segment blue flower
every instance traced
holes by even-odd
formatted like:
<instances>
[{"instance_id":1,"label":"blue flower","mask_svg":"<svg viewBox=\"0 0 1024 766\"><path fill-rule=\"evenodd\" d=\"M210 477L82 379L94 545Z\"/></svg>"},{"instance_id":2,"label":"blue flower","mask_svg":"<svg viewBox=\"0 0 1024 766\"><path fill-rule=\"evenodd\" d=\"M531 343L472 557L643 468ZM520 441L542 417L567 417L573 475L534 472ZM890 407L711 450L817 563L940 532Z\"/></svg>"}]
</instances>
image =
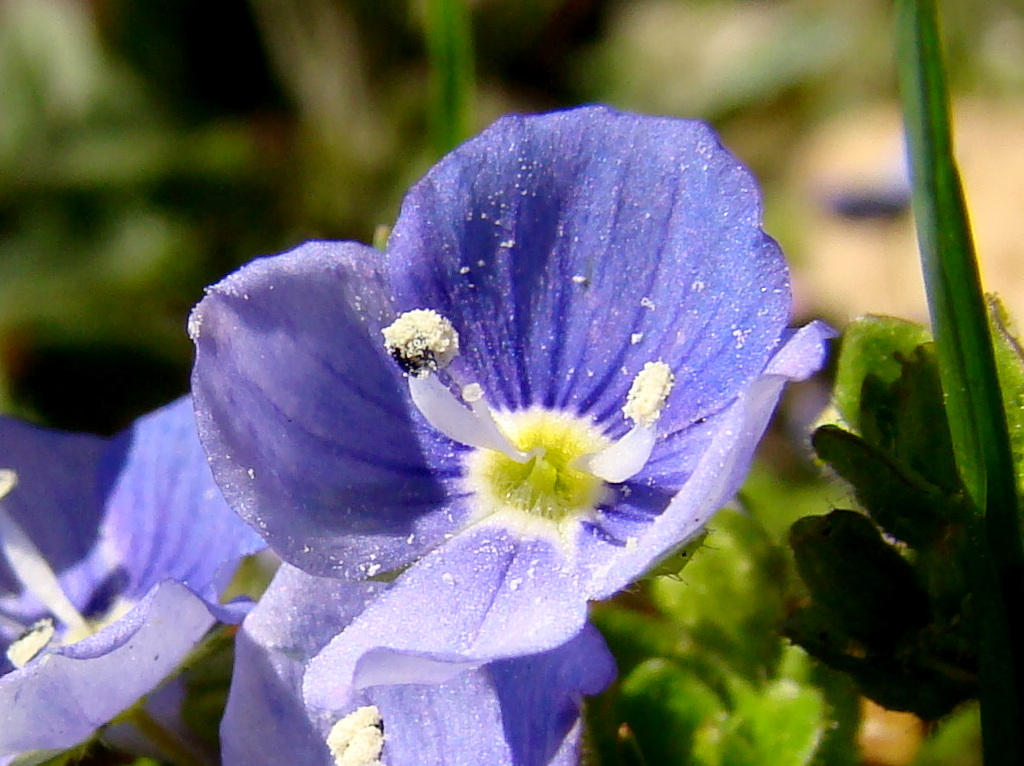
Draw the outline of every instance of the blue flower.
<instances>
[{"instance_id":1,"label":"blue flower","mask_svg":"<svg viewBox=\"0 0 1024 766\"><path fill-rule=\"evenodd\" d=\"M572 639L586 622L586 602L614 594L700 531L712 513L734 495L786 381L808 377L821 366L830 330L819 323L788 331L791 302L786 264L776 243L763 233L756 182L704 124L590 108L530 117L506 117L438 163L407 195L385 254L355 243L310 243L284 255L254 261L213 287L194 312L190 327L198 352L192 381L201 435L219 484L231 504L285 560L311 574L356 580L406 568L390 591L368 608L370 626L388 624L387 645L396 652L447 652L477 662L544 651ZM382 639L357 625L313 662L338 672ZM341 698L325 682L307 688L322 704ZM428 609L435 619L431 631L404 616Z\"/></svg>"},{"instance_id":2,"label":"blue flower","mask_svg":"<svg viewBox=\"0 0 1024 766\"><path fill-rule=\"evenodd\" d=\"M0 764L31 751L62 750L78 744L153 689L171 673L217 621L239 622L247 609L243 604L219 605L219 598L242 557L263 548L263 543L227 506L213 481L197 437L191 400L183 399L137 421L127 432L111 440L46 430L11 419L0 419L0 460L5 468L0 480L0 600Z\"/></svg>"},{"instance_id":3,"label":"blue flower","mask_svg":"<svg viewBox=\"0 0 1024 766\"><path fill-rule=\"evenodd\" d=\"M390 766L478 766L533 766L578 764L581 696L599 693L614 677L614 663L598 632L589 626L568 643L539 655L496 661L476 667L438 657L394 654L378 646L362 656L371 663L358 663L358 679L339 679L353 691L330 709L319 710L302 702L302 676L307 661L361 615L368 605L388 590L389 584L312 577L285 564L255 609L248 615L237 638L233 682L220 732L225 766L257 766L285 761L296 766L333 766L337 763L365 766L384 762ZM430 631L428 609L405 617ZM374 629L385 636L393 626L380 622ZM387 656L383 662L372 662L378 651Z\"/></svg>"}]
</instances>

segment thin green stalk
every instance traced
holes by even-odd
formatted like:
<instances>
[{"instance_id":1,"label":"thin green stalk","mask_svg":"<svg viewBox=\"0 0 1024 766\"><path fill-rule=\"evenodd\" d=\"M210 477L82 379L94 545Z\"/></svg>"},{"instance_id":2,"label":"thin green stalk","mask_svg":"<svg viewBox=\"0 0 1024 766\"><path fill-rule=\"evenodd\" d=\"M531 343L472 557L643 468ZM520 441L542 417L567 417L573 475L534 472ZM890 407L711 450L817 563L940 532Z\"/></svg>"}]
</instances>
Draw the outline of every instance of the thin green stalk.
<instances>
[{"instance_id":1,"label":"thin green stalk","mask_svg":"<svg viewBox=\"0 0 1024 766\"><path fill-rule=\"evenodd\" d=\"M472 100L474 89L474 74L472 36L469 12L465 0L426 0L426 38L430 69L430 138L436 156L441 156L468 138L472 129Z\"/></svg>"},{"instance_id":2,"label":"thin green stalk","mask_svg":"<svg viewBox=\"0 0 1024 766\"><path fill-rule=\"evenodd\" d=\"M165 728L145 710L141 702L120 715L118 720L129 723L135 726L141 734L157 747L161 754L177 766L209 766L208 761L201 756L194 753L171 732Z\"/></svg>"},{"instance_id":3,"label":"thin green stalk","mask_svg":"<svg viewBox=\"0 0 1024 766\"><path fill-rule=\"evenodd\" d=\"M1024 727L1021 715L1024 692L1024 662L1013 650L1024 651L1024 549L1021 542L1014 466L992 344L961 184L953 156L947 89L942 61L935 0L897 0L897 50L914 194L914 212L946 406L958 466L974 515L969 521L972 564L972 597L979 627L980 691L986 764L1024 764Z\"/></svg>"}]
</instances>

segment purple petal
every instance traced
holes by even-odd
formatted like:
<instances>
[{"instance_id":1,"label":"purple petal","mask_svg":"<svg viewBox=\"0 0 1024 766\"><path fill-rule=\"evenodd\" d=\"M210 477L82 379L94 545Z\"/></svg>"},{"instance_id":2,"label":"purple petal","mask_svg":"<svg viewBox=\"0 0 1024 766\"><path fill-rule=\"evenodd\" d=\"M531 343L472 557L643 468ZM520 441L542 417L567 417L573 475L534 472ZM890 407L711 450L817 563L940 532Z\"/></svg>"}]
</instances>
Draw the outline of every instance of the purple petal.
<instances>
[{"instance_id":1,"label":"purple petal","mask_svg":"<svg viewBox=\"0 0 1024 766\"><path fill-rule=\"evenodd\" d=\"M325 711L310 711L302 702L301 685L306 661L320 650L360 612L371 598L389 586L372 582L352 582L310 576L285 564L281 567L272 584L243 624L236 640L234 673L227 705L221 725L222 760L226 766L278 764L283 753L294 766L334 766L325 743L327 735L336 717Z\"/></svg>"},{"instance_id":2,"label":"purple petal","mask_svg":"<svg viewBox=\"0 0 1024 766\"><path fill-rule=\"evenodd\" d=\"M222 728L225 765L278 763L283 752L290 762L307 766L334 766L325 744L331 726L348 712L362 705L375 704L381 713L385 734L384 761L391 766L476 766L482 762L496 766L567 766L576 762L580 734L579 711L581 696L600 692L614 677L614 664L599 634L590 627L563 646L542 654L475 667L459 663L432 684L412 665L410 674L397 674L388 682L357 691L349 678L336 676L325 680L351 690L331 711L304 707L299 696L304 665L336 632L358 638L344 630L369 601L370 611L390 586L377 583L352 583L312 577L286 565L244 625L237 642L234 680ZM379 634L389 634L396 625L381 622Z\"/></svg>"},{"instance_id":3,"label":"purple petal","mask_svg":"<svg viewBox=\"0 0 1024 766\"><path fill-rule=\"evenodd\" d=\"M440 683L464 668L492 660L546 651L578 634L586 620L586 599L575 580L575 569L549 540L523 538L501 527L481 526L465 531L403 573L389 592L376 600L344 633L329 644L312 662L305 683L307 700L317 706L334 707L344 702L357 689L400 681Z\"/></svg>"},{"instance_id":4,"label":"purple petal","mask_svg":"<svg viewBox=\"0 0 1024 766\"><path fill-rule=\"evenodd\" d=\"M580 710L580 695L594 695L600 693L614 680L616 673L615 662L596 629L588 624L581 633L569 642L553 650L532 656L496 662L489 667L503 709L506 734L516 756L515 763L530 766L563 762L554 758L562 751L568 735L579 722ZM577 763L575 751L561 754L566 763Z\"/></svg>"},{"instance_id":5,"label":"purple petal","mask_svg":"<svg viewBox=\"0 0 1024 766\"><path fill-rule=\"evenodd\" d=\"M377 268L380 253L355 243L311 243L279 257L257 260L211 288L194 313L191 325L198 352L193 381L201 434L217 480L229 502L287 560L313 573L358 578L408 563L457 525L450 502L459 467L452 443L419 420L411 420L408 391L397 365L386 355L379 329L391 312Z\"/></svg>"},{"instance_id":6,"label":"purple petal","mask_svg":"<svg viewBox=\"0 0 1024 766\"><path fill-rule=\"evenodd\" d=\"M200 444L191 400L185 397L141 419L111 443L101 466L101 485L104 489L107 514L104 524L104 539L128 577L125 598L138 598L159 581L173 578L215 603L243 557L261 550L266 544L227 505L215 483Z\"/></svg>"},{"instance_id":7,"label":"purple petal","mask_svg":"<svg viewBox=\"0 0 1024 766\"><path fill-rule=\"evenodd\" d=\"M476 766L483 763L499 766L567 766L578 763L581 697L601 692L615 678L615 664L599 633L589 625L581 634L556 649L536 655L493 663L460 674L439 685L401 684L373 687L367 691L367 699L380 708L386 736L384 755L389 766Z\"/></svg>"},{"instance_id":8,"label":"purple petal","mask_svg":"<svg viewBox=\"0 0 1024 766\"><path fill-rule=\"evenodd\" d=\"M618 113L605 108L591 107L532 117L506 117L438 163L408 194L391 238L389 267L398 309L433 308L451 319L462 336L461 374L480 383L496 405L513 410L535 405L590 413L619 436L627 427L619 412L633 378L646 361L665 360L676 374L678 392L663 419L670 432L721 409L763 368L788 319L790 297L786 267L778 247L760 228L760 202L753 179L702 123Z\"/></svg>"},{"instance_id":9,"label":"purple petal","mask_svg":"<svg viewBox=\"0 0 1024 766\"><path fill-rule=\"evenodd\" d=\"M583 536L581 559L589 564L589 581L585 587L590 599L605 598L622 589L659 559L695 535L715 512L732 498L747 472L755 449L766 427L784 386L788 381L804 379L820 368L825 356L827 340L835 335L832 330L820 322L813 322L793 334L769 362L763 375L747 388L727 410L715 419L709 438L690 474L667 508L630 542L617 548L594 536Z\"/></svg>"},{"instance_id":10,"label":"purple petal","mask_svg":"<svg viewBox=\"0 0 1024 766\"><path fill-rule=\"evenodd\" d=\"M0 758L34 750L67 749L90 737L94 731L157 686L186 656L215 622L206 603L187 588L172 581L157 585L129 614L96 634L75 644L45 652L23 668L0 677Z\"/></svg>"}]
</instances>

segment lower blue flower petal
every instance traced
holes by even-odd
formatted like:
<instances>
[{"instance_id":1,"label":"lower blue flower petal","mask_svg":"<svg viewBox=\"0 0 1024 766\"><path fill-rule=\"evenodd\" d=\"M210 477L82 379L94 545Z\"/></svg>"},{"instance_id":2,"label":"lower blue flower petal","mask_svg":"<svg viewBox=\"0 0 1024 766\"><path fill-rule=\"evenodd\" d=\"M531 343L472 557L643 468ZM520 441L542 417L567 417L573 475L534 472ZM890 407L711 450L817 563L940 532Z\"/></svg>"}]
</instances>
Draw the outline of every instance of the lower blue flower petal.
<instances>
[{"instance_id":1,"label":"lower blue flower petal","mask_svg":"<svg viewBox=\"0 0 1024 766\"><path fill-rule=\"evenodd\" d=\"M26 666L0 677L0 758L33 751L71 748L91 736L93 732L161 683L183 660L216 621L205 601L180 583L169 581L159 584L124 617L98 633L75 644L44 652Z\"/></svg>"}]
</instances>

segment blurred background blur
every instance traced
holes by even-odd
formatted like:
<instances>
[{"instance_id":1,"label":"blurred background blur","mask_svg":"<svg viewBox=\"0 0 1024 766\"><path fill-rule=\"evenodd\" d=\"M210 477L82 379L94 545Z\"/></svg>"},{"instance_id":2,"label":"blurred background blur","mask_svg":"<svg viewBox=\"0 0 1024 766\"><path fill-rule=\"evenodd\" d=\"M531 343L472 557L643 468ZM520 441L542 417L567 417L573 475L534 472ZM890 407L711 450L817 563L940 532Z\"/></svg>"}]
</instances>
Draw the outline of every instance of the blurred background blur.
<instances>
[{"instance_id":1,"label":"blurred background blur","mask_svg":"<svg viewBox=\"0 0 1024 766\"><path fill-rule=\"evenodd\" d=\"M183 324L203 287L254 256L282 251L312 237L371 240L376 225L392 223L403 191L436 157L427 139L428 73L422 2L395 0L0 0L0 409L60 427L108 433L186 389L191 350ZM764 183L769 227L794 262L799 314L824 316L839 324L865 311L925 318L907 202L893 75L890 3L883 0L477 0L471 4L477 87L471 113L474 133L503 112L545 110L600 100L630 110L707 119ZM959 0L944 7L961 157L989 287L1004 293L1018 314L1021 310L1021 205L1024 198L1024 9L1012 0Z\"/></svg>"}]
</instances>

